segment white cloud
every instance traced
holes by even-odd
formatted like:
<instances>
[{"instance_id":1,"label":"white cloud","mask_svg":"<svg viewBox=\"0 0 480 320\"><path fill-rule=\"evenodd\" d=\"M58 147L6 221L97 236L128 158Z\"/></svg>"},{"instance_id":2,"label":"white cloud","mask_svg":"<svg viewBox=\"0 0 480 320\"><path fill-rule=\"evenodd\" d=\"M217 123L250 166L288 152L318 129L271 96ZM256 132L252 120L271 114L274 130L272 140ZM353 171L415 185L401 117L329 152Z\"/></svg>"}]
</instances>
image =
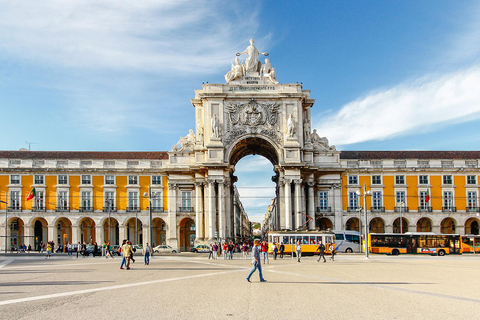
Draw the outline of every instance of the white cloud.
<instances>
[{"instance_id":1,"label":"white cloud","mask_svg":"<svg viewBox=\"0 0 480 320\"><path fill-rule=\"evenodd\" d=\"M478 87L480 80L480 66L475 66L470 68L441 76L431 76L377 92L372 93L365 97L349 103L341 108L336 114L321 119L316 123L319 133L329 138L330 143L343 145L373 140L381 140L403 135L431 131L440 126L480 119L480 91Z\"/></svg>"}]
</instances>

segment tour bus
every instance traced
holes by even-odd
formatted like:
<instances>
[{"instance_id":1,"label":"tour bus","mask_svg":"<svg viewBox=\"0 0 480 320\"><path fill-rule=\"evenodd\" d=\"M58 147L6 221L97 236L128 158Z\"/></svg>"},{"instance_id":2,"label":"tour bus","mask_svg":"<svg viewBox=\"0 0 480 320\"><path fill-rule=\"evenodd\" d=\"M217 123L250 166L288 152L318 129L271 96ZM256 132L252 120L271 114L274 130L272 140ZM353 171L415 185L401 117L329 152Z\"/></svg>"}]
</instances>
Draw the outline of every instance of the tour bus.
<instances>
[{"instance_id":1,"label":"tour bus","mask_svg":"<svg viewBox=\"0 0 480 320\"><path fill-rule=\"evenodd\" d=\"M329 245L335 242L335 235L333 232L323 231L270 231L268 237L269 253L273 253L274 244L279 248L281 243L283 243L285 248L284 253L286 254L290 254L295 251L295 244L300 240L302 251L302 255L311 255L318 254L317 248L320 241L325 245L325 253L330 255Z\"/></svg>"},{"instance_id":2,"label":"tour bus","mask_svg":"<svg viewBox=\"0 0 480 320\"><path fill-rule=\"evenodd\" d=\"M360 232L356 231L346 230L334 230L335 237L336 251L339 252L344 252L348 253L357 252L361 252L361 237Z\"/></svg>"},{"instance_id":3,"label":"tour bus","mask_svg":"<svg viewBox=\"0 0 480 320\"><path fill-rule=\"evenodd\" d=\"M480 235L463 235L462 238L461 245L463 253L480 253Z\"/></svg>"},{"instance_id":4,"label":"tour bus","mask_svg":"<svg viewBox=\"0 0 480 320\"><path fill-rule=\"evenodd\" d=\"M404 234L386 233L385 234L371 233L368 236L368 244L370 252L396 255L403 254L425 254L443 256L447 254L462 254L461 237L457 234L436 234L432 232L418 233L411 233L409 232Z\"/></svg>"}]
</instances>

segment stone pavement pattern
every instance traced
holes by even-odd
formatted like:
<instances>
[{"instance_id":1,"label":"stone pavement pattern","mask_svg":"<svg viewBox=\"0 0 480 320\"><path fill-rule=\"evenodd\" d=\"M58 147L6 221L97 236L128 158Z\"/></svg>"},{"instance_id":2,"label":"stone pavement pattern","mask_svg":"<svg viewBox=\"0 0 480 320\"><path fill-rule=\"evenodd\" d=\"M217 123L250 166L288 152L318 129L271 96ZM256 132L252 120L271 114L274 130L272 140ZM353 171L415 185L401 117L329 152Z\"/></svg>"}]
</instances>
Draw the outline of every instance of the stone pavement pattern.
<instances>
[{"instance_id":1,"label":"stone pavement pattern","mask_svg":"<svg viewBox=\"0 0 480 320\"><path fill-rule=\"evenodd\" d=\"M288 257L274 261L272 258L269 265L264 265L264 275L268 282L260 284L257 272L252 277L252 283L245 282L245 277L250 269L250 260L241 260L238 254L234 260L208 260L206 255L183 253L179 255L155 256L146 267L141 256L129 271L119 269L120 259L55 257L48 260L37 254L21 256L0 256L0 317L4 319L130 319L139 317L146 319L398 319L476 319L480 313L480 256L471 255L438 257L422 256L403 256L395 257L374 255L369 261L360 255L339 255L335 262L318 263L315 257L305 257L300 264Z\"/></svg>"}]
</instances>

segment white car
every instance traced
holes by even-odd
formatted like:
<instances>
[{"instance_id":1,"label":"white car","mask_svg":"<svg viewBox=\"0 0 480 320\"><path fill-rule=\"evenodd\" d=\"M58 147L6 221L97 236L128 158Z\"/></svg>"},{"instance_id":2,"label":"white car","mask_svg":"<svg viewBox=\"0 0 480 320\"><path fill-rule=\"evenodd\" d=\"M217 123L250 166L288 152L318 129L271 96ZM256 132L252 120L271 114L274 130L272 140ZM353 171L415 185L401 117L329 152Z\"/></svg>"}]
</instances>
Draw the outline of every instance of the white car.
<instances>
[{"instance_id":1,"label":"white car","mask_svg":"<svg viewBox=\"0 0 480 320\"><path fill-rule=\"evenodd\" d=\"M154 253L178 253L181 251L177 248L174 248L168 245L159 245L153 248L153 250Z\"/></svg>"}]
</instances>

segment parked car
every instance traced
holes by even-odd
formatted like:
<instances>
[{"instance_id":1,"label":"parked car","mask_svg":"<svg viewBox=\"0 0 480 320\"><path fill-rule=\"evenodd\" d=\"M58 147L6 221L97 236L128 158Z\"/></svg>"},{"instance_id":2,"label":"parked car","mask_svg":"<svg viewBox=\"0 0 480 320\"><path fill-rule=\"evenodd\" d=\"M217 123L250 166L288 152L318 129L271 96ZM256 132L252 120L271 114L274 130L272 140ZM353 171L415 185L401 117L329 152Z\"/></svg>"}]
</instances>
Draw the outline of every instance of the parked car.
<instances>
[{"instance_id":1,"label":"parked car","mask_svg":"<svg viewBox=\"0 0 480 320\"><path fill-rule=\"evenodd\" d=\"M140 255L143 251L143 247L140 245L132 245L133 251L136 253L140 253Z\"/></svg>"},{"instance_id":2,"label":"parked car","mask_svg":"<svg viewBox=\"0 0 480 320\"><path fill-rule=\"evenodd\" d=\"M94 251L94 245L87 245L84 254L86 256L93 255ZM96 251L94 255L95 256L102 256L101 246L98 246Z\"/></svg>"},{"instance_id":3,"label":"parked car","mask_svg":"<svg viewBox=\"0 0 480 320\"><path fill-rule=\"evenodd\" d=\"M189 250L192 252L202 253L206 253L210 252L210 246L204 244L200 244L193 247Z\"/></svg>"},{"instance_id":4,"label":"parked car","mask_svg":"<svg viewBox=\"0 0 480 320\"><path fill-rule=\"evenodd\" d=\"M174 248L168 245L159 245L153 248L153 253L178 253L181 251L177 248Z\"/></svg>"},{"instance_id":5,"label":"parked car","mask_svg":"<svg viewBox=\"0 0 480 320\"><path fill-rule=\"evenodd\" d=\"M114 257L115 255L117 256L121 256L121 252L119 252L119 250L121 246L119 245L112 245L111 248L111 253Z\"/></svg>"}]
</instances>

